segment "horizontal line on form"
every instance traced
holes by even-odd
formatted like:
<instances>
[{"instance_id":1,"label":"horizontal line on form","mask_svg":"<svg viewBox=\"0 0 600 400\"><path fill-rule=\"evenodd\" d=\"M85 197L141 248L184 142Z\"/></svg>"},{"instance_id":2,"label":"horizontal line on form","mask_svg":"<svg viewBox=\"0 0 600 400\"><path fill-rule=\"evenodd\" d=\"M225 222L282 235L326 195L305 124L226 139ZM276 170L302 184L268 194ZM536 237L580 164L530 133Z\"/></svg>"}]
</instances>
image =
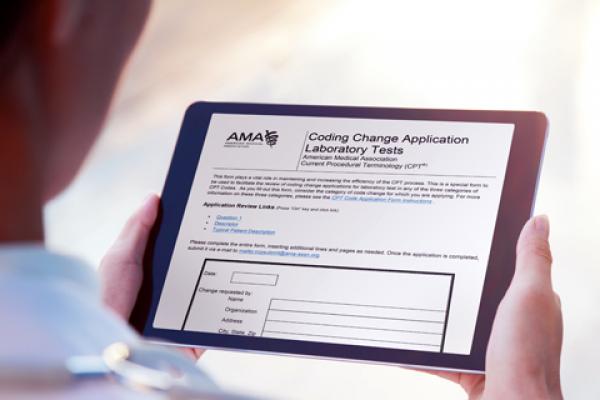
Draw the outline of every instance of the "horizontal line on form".
<instances>
[{"instance_id":1,"label":"horizontal line on form","mask_svg":"<svg viewBox=\"0 0 600 400\"><path fill-rule=\"evenodd\" d=\"M291 170L269 169L236 168L217 167L213 167L213 169L218 170L245 171L258 171L281 172L297 172L320 173L350 174L378 175L407 176L424 176L447 177L457 177L478 178L482 178L495 179L497 176L481 175L472 175L450 174L428 174L406 173L392 173L370 172L357 172L335 171L322 171L300 170Z\"/></svg>"},{"instance_id":2,"label":"horizontal line on form","mask_svg":"<svg viewBox=\"0 0 600 400\"><path fill-rule=\"evenodd\" d=\"M356 317L361 318L378 319L389 320L395 320L408 321L429 323L444 324L444 322L442 321L423 320L413 319L398 318L382 317L370 316L349 314L345 314L331 313L311 311L292 310L278 309L271 308L267 311L276 311L291 312L309 314L329 315L340 316Z\"/></svg>"},{"instance_id":3,"label":"horizontal line on form","mask_svg":"<svg viewBox=\"0 0 600 400\"><path fill-rule=\"evenodd\" d=\"M416 311L437 312L441 312L445 314L446 310L433 309L429 309L409 307L402 307L382 305L360 304L354 303L334 302L330 302L314 300L302 300L294 299L276 298L272 298L272 300L277 301L297 302L306 303L328 304L339 305L345 305L363 307L367 307L389 309L396 309Z\"/></svg>"},{"instance_id":4,"label":"horizontal line on form","mask_svg":"<svg viewBox=\"0 0 600 400\"><path fill-rule=\"evenodd\" d=\"M309 334L304 334L287 332L277 331L272 331L266 330L262 333L270 333L288 335L302 336L317 337L321 337L337 339L355 340L360 341L380 342L391 343L412 345L432 347L439 348L439 345L429 344L410 342L394 341L373 339L368 339L348 337L334 336L321 335Z\"/></svg>"},{"instance_id":5,"label":"horizontal line on form","mask_svg":"<svg viewBox=\"0 0 600 400\"><path fill-rule=\"evenodd\" d=\"M266 322L272 322L289 323L303 325L309 325L322 326L335 327L348 328L370 330L375 330L397 332L423 334L436 335L440 336L443 334L441 333L423 331L403 330L383 328L368 327L348 325L328 324L295 321L273 320L267 319Z\"/></svg>"}]
</instances>

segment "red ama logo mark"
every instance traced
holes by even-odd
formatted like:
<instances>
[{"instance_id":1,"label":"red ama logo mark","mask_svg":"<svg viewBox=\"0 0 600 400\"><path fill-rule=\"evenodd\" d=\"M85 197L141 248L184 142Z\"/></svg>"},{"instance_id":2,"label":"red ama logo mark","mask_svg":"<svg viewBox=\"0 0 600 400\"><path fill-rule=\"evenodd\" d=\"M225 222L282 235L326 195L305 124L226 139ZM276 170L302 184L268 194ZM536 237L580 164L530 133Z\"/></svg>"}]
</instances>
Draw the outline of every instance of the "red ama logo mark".
<instances>
[{"instance_id":1,"label":"red ama logo mark","mask_svg":"<svg viewBox=\"0 0 600 400\"><path fill-rule=\"evenodd\" d=\"M247 147L250 145L256 145L265 144L271 147L276 146L278 139L278 134L276 130L265 130L265 132L232 132L226 140L226 145L241 147Z\"/></svg>"}]
</instances>

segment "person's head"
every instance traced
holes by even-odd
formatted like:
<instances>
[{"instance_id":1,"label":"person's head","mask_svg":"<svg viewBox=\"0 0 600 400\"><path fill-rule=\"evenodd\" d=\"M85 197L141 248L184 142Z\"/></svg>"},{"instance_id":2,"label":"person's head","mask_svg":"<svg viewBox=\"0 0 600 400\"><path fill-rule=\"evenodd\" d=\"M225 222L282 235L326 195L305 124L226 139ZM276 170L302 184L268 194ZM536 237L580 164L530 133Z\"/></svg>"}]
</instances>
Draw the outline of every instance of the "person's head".
<instances>
[{"instance_id":1,"label":"person's head","mask_svg":"<svg viewBox=\"0 0 600 400\"><path fill-rule=\"evenodd\" d=\"M47 201L65 188L73 179L99 132L107 114L121 72L140 34L149 10L149 0L108 1L104 0L19 0L0 5L0 130L0 144L15 148L14 157L28 157L26 161L34 166L41 201ZM10 153L0 152L1 157L11 157Z\"/></svg>"}]
</instances>

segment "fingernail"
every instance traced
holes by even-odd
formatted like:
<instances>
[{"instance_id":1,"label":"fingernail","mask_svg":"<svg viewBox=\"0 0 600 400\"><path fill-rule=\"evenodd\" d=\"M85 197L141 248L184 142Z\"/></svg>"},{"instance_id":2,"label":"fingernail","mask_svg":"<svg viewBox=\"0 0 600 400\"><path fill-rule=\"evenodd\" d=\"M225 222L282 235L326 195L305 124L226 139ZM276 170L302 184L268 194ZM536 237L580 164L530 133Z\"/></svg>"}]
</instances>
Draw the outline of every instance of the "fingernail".
<instances>
[{"instance_id":1,"label":"fingernail","mask_svg":"<svg viewBox=\"0 0 600 400\"><path fill-rule=\"evenodd\" d=\"M541 215L535 217L533 222L535 227L537 231L545 237L547 238L549 234L549 220L547 216L548 215Z\"/></svg>"},{"instance_id":2,"label":"fingernail","mask_svg":"<svg viewBox=\"0 0 600 400\"><path fill-rule=\"evenodd\" d=\"M144 199L142 204L147 204L155 195L151 193L152 194L148 194Z\"/></svg>"},{"instance_id":3,"label":"fingernail","mask_svg":"<svg viewBox=\"0 0 600 400\"><path fill-rule=\"evenodd\" d=\"M140 208L143 209L147 209L153 207L154 207L154 200L156 196L155 194L148 194L144 199Z\"/></svg>"},{"instance_id":4,"label":"fingernail","mask_svg":"<svg viewBox=\"0 0 600 400\"><path fill-rule=\"evenodd\" d=\"M139 210L140 213L146 217L143 218L148 219L149 223L153 223L156 216L156 204L155 200L156 196L155 194L149 194L144 200Z\"/></svg>"}]
</instances>

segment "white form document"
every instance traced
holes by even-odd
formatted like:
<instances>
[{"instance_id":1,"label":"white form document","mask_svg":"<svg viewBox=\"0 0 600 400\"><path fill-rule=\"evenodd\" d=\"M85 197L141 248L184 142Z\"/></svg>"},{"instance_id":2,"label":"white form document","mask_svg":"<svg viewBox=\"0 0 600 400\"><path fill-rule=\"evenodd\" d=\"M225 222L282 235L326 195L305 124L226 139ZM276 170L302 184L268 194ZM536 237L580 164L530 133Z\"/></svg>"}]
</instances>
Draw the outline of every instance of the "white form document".
<instances>
[{"instance_id":1,"label":"white form document","mask_svg":"<svg viewBox=\"0 0 600 400\"><path fill-rule=\"evenodd\" d=\"M216 114L212 116L152 327L156 328L252 336L461 354L470 353L514 129L514 124L495 123L290 116Z\"/></svg>"}]
</instances>

